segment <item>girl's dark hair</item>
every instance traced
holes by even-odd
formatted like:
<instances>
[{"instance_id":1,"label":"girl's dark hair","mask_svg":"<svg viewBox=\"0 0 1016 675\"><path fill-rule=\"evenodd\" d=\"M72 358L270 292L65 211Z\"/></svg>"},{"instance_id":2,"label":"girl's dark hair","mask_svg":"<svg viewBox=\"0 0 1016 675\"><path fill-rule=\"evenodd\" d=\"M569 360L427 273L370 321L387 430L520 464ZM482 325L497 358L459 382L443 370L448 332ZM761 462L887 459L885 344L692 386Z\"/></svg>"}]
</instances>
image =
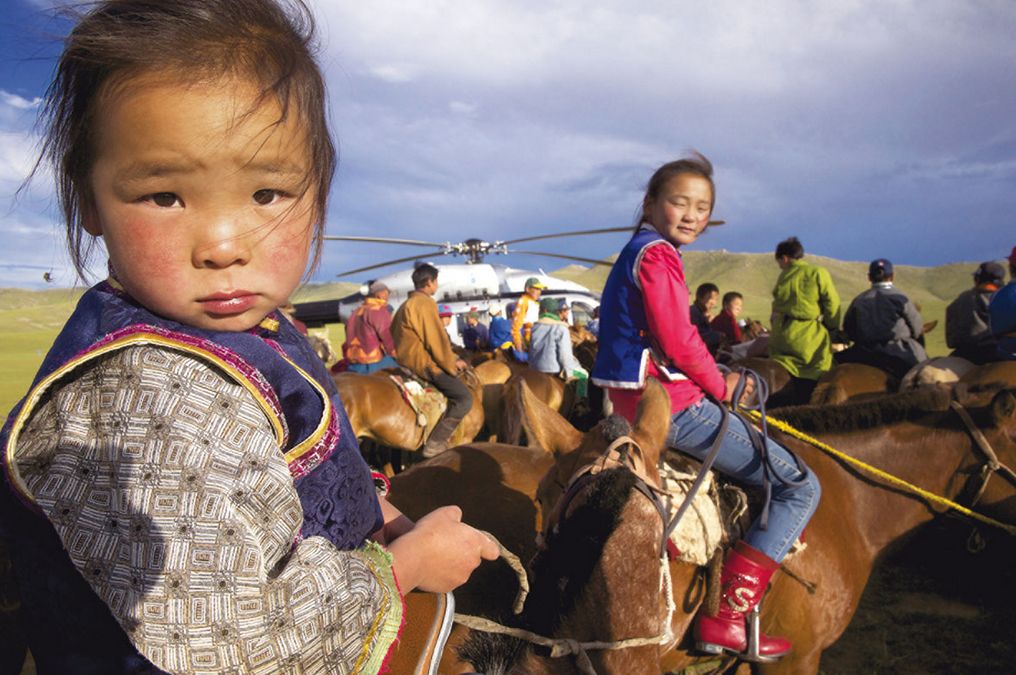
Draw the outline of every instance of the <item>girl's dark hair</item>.
<instances>
[{"instance_id":1,"label":"girl's dark hair","mask_svg":"<svg viewBox=\"0 0 1016 675\"><path fill-rule=\"evenodd\" d=\"M646 221L645 205L647 201L655 200L665 185L676 176L683 174L690 174L701 177L708 181L712 195L712 204L715 206L716 190L712 175L713 167L710 161L703 155L697 151L693 151L689 157L669 162L661 166L654 172L647 185L645 194L639 212L636 228Z\"/></svg>"},{"instance_id":2,"label":"girl's dark hair","mask_svg":"<svg viewBox=\"0 0 1016 675\"><path fill-rule=\"evenodd\" d=\"M82 227L95 213L89 178L96 156L93 129L99 101L113 85L141 74L159 71L168 72L188 84L224 76L244 77L261 89L254 107L271 98L281 106L280 124L293 112L305 126L311 163L303 189L315 189L316 233L312 268L319 261L329 188L338 158L328 130L324 82L314 58L316 47L312 14L302 0L107 0L90 5L68 37L47 95L42 118L45 130L40 163L47 158L55 169L58 195L66 224L69 252L79 277L85 278L88 257L94 244Z\"/></svg>"},{"instance_id":3,"label":"girl's dark hair","mask_svg":"<svg viewBox=\"0 0 1016 675\"><path fill-rule=\"evenodd\" d=\"M706 299L714 293L719 294L719 287L714 283L710 282L706 282L699 285L696 290L695 295L696 300L702 300Z\"/></svg>"},{"instance_id":4,"label":"girl's dark hair","mask_svg":"<svg viewBox=\"0 0 1016 675\"><path fill-rule=\"evenodd\" d=\"M803 258L804 254L804 250L803 246L797 237L791 237L780 242L777 246L775 252L775 257L787 256L795 260Z\"/></svg>"}]
</instances>

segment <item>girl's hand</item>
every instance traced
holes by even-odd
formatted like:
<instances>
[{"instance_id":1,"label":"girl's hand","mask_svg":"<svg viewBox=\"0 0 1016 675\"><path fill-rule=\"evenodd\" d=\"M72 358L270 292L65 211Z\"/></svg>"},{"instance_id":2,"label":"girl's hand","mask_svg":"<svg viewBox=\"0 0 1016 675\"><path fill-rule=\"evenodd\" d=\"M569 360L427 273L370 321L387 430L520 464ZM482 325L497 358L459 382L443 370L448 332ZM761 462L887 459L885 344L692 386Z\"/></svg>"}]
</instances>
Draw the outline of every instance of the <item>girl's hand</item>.
<instances>
[{"instance_id":1,"label":"girl's hand","mask_svg":"<svg viewBox=\"0 0 1016 675\"><path fill-rule=\"evenodd\" d=\"M406 594L415 588L431 592L448 592L464 583L483 559L494 560L499 556L499 548L493 540L479 531L461 522L461 509L456 506L444 506L421 518L411 530L392 542L389 550L395 558L394 569L402 593Z\"/></svg>"},{"instance_id":2,"label":"girl's hand","mask_svg":"<svg viewBox=\"0 0 1016 675\"><path fill-rule=\"evenodd\" d=\"M735 389L741 377L741 373L731 372L725 376L726 386L723 401L730 404ZM743 393L738 405L747 405L752 402L755 392L755 385L754 380L748 379Z\"/></svg>"}]
</instances>

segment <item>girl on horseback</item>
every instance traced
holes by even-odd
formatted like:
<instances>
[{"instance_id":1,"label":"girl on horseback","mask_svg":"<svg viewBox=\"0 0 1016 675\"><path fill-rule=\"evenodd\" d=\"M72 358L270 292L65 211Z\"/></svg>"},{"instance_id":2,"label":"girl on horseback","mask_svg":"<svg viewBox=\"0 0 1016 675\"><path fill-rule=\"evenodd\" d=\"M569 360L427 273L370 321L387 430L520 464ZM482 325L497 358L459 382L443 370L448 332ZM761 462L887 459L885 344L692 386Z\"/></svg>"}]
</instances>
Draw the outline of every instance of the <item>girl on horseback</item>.
<instances>
[{"instance_id":1,"label":"girl on horseback","mask_svg":"<svg viewBox=\"0 0 1016 675\"><path fill-rule=\"evenodd\" d=\"M86 250L101 236L109 259L109 277L86 292L49 353L28 394L2 431L3 473L0 483L0 531L12 554L29 642L40 672L377 672L388 657L403 620L402 594L414 588L449 592L498 549L488 537L462 523L456 506L437 510L414 524L378 496L332 381L302 335L278 311L317 258L335 156L326 123L324 82L312 55L313 22L308 10L297 0L111 0L94 4L70 33L48 96L45 154L54 163L72 256L80 273L86 268Z\"/></svg>"},{"instance_id":2,"label":"girl on horseback","mask_svg":"<svg viewBox=\"0 0 1016 675\"><path fill-rule=\"evenodd\" d=\"M636 230L610 271L602 296L600 346L592 376L593 382L608 389L616 412L632 421L648 376L659 380L670 394L672 418L667 446L703 460L720 433L723 404L729 404L740 375L733 373L723 377L689 317L688 292L679 247L693 243L708 225L716 194L709 160L699 154L662 165L649 180ZM745 485L762 486L767 469L775 475L767 524L756 520L728 557L722 573L723 595L718 615L699 615L695 628L698 647L711 653L724 652L747 655L746 614L758 604L772 574L803 530L818 504L821 489L813 475L802 468L786 450L767 438L768 462L753 445L746 421L732 414L713 467ZM782 638L762 635L757 646L759 660L774 660L789 652L790 644Z\"/></svg>"}]
</instances>

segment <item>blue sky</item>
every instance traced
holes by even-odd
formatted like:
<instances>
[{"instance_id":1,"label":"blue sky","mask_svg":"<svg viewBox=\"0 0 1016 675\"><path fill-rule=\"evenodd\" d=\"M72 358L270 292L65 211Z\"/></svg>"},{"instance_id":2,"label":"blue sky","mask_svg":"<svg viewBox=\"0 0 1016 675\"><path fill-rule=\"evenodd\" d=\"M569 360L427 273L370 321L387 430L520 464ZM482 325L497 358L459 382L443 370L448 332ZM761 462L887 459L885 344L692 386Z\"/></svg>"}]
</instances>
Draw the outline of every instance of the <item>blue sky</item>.
<instances>
[{"instance_id":1,"label":"blue sky","mask_svg":"<svg viewBox=\"0 0 1016 675\"><path fill-rule=\"evenodd\" d=\"M1016 242L1016 40L1016 5L1010 2L936 0L910 1L766 2L501 1L359 2L315 0L334 129L342 153L327 226L329 234L378 235L452 242L472 236L489 240L630 224L653 168L695 147L715 163L718 199L714 215L729 222L702 237L694 248L768 253L785 236L799 235L808 252L855 261L885 256L897 263L923 265L1004 258ZM0 0L0 286L42 286L42 271L51 271L59 286L73 283L46 171L15 201L12 195L32 166L37 141L32 128L66 26L43 0ZM420 249L330 242L315 280L327 281L343 270L412 254ZM533 249L601 258L621 248L623 234L530 243ZM490 260L549 270L567 264L521 256Z\"/></svg>"}]
</instances>

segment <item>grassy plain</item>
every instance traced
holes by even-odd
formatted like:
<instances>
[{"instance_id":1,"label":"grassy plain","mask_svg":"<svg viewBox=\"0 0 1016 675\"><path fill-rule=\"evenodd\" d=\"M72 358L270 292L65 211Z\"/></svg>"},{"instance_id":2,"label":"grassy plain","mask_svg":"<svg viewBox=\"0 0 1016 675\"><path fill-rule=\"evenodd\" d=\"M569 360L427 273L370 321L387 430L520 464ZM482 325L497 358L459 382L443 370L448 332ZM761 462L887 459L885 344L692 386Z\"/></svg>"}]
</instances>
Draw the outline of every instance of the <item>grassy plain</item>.
<instances>
[{"instance_id":1,"label":"grassy plain","mask_svg":"<svg viewBox=\"0 0 1016 675\"><path fill-rule=\"evenodd\" d=\"M55 289L39 291L0 288L0 411L9 411L26 390L56 335L74 308L83 289ZM715 282L723 292L735 289L744 295L745 315L768 323L770 295L779 271L770 254L741 254L722 251L687 251L684 256L688 284L691 289L706 281ZM944 311L948 303L971 284L975 263L957 263L935 267L896 266L896 285L920 305L925 321L939 320L939 326L927 336L928 350L931 355L947 354L944 338ZM810 260L828 268L844 304L866 288L867 263L842 261L810 255ZM300 302L339 298L354 292L359 285L350 283L308 285L297 292L293 301ZM604 266L588 268L572 265L551 274L573 280L597 291L602 289L609 268ZM324 330L336 349L344 341L344 332L341 324L331 324Z\"/></svg>"}]
</instances>

